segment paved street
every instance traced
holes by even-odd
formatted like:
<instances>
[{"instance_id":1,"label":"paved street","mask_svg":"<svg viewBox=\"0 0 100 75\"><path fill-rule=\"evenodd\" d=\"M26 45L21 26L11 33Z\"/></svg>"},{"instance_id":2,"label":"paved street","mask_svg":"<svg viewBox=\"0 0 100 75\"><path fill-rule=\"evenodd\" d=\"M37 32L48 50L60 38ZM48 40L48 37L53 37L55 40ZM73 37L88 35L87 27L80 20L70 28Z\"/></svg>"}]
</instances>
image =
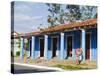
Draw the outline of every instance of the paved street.
<instances>
[{"instance_id":1,"label":"paved street","mask_svg":"<svg viewBox=\"0 0 100 75\"><path fill-rule=\"evenodd\" d=\"M14 64L10 65L15 67L14 68L12 68L12 72L13 70L14 74L18 74L29 73L33 73L46 72L56 72L57 70L46 69L42 68L30 67L27 66L15 65L16 64L12 65Z\"/></svg>"}]
</instances>

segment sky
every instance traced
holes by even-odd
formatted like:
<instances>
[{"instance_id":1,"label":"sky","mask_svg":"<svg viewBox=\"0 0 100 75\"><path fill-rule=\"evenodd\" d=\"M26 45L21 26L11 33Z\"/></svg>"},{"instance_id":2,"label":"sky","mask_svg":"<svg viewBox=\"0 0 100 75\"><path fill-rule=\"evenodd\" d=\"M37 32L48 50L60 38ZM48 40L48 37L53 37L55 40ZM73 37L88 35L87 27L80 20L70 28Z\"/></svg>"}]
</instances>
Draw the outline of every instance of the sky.
<instances>
[{"instance_id":1,"label":"sky","mask_svg":"<svg viewBox=\"0 0 100 75\"><path fill-rule=\"evenodd\" d=\"M13 11L14 15L11 16L14 16L14 31L18 32L19 33L24 33L38 31L39 26L41 28L47 28L48 27L47 18L48 14L49 14L48 10L48 6L44 3L29 2L27 1L28 2L20 1L14 1L14 7L13 5L14 9L14 13ZM65 6L64 5L62 7L63 9L67 9L63 7ZM92 12L94 13L97 11ZM42 26L39 25L42 24ZM64 10L66 11L68 10Z\"/></svg>"},{"instance_id":2,"label":"sky","mask_svg":"<svg viewBox=\"0 0 100 75\"><path fill-rule=\"evenodd\" d=\"M37 31L38 27L40 27L40 25L41 23L43 28L47 27L47 23L48 9L47 5L44 3L40 3L26 2L17 1L15 2L14 3L14 30L19 33L23 33Z\"/></svg>"}]
</instances>

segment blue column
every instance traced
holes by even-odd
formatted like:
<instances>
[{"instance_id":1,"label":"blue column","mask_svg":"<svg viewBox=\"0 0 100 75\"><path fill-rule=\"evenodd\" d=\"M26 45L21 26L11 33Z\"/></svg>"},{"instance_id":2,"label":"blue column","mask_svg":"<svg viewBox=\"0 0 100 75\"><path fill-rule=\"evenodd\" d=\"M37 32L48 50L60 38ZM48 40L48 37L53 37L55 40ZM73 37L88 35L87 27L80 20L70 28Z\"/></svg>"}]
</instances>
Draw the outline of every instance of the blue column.
<instances>
[{"instance_id":1,"label":"blue column","mask_svg":"<svg viewBox=\"0 0 100 75\"><path fill-rule=\"evenodd\" d=\"M35 57L35 38L36 37L32 36L32 44L31 48L32 46L31 53L31 59L34 59Z\"/></svg>"},{"instance_id":2,"label":"blue column","mask_svg":"<svg viewBox=\"0 0 100 75\"><path fill-rule=\"evenodd\" d=\"M72 40L73 42L72 43L73 43L73 48L72 48L72 58L73 60L76 60L76 53L74 48L76 43L75 43L76 42L75 40L77 40L75 39L77 35L76 35L77 32L72 36ZM76 36L75 35L76 35ZM75 42L74 41L75 41Z\"/></svg>"},{"instance_id":3,"label":"blue column","mask_svg":"<svg viewBox=\"0 0 100 75\"><path fill-rule=\"evenodd\" d=\"M22 59L24 54L24 39L23 38L19 39L21 40L20 43L21 41L20 46L20 59Z\"/></svg>"},{"instance_id":4,"label":"blue column","mask_svg":"<svg viewBox=\"0 0 100 75\"><path fill-rule=\"evenodd\" d=\"M30 39L28 39L28 48L29 50L27 51L30 51Z\"/></svg>"},{"instance_id":5,"label":"blue column","mask_svg":"<svg viewBox=\"0 0 100 75\"><path fill-rule=\"evenodd\" d=\"M81 40L82 46L83 56L83 60L85 60L85 50L86 52L85 47L85 31L86 30L82 29L82 42Z\"/></svg>"},{"instance_id":6,"label":"blue column","mask_svg":"<svg viewBox=\"0 0 100 75\"><path fill-rule=\"evenodd\" d=\"M61 33L61 37L60 50L60 59L63 60L64 58L64 33Z\"/></svg>"},{"instance_id":7,"label":"blue column","mask_svg":"<svg viewBox=\"0 0 100 75\"><path fill-rule=\"evenodd\" d=\"M28 58L30 55L30 39L24 39L27 40L27 44L28 43L26 47L26 54Z\"/></svg>"},{"instance_id":8,"label":"blue column","mask_svg":"<svg viewBox=\"0 0 100 75\"><path fill-rule=\"evenodd\" d=\"M47 58L48 52L48 35L45 35L44 47L44 59L49 59Z\"/></svg>"}]
</instances>

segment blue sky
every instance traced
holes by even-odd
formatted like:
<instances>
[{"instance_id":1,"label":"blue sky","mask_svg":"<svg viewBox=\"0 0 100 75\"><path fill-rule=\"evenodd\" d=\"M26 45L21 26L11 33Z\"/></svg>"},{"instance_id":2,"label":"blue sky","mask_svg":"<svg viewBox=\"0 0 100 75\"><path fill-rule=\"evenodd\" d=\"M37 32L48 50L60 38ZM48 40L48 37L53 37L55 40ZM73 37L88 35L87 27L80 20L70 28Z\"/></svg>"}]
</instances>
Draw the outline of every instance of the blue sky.
<instances>
[{"instance_id":1,"label":"blue sky","mask_svg":"<svg viewBox=\"0 0 100 75\"><path fill-rule=\"evenodd\" d=\"M48 10L47 12L48 8L44 3L40 3L26 2L22 2L20 1L16 2L18 1L14 2L14 30L20 33L22 33L36 31L37 29L40 25L40 24L44 25L41 27L47 27L47 20Z\"/></svg>"},{"instance_id":2,"label":"blue sky","mask_svg":"<svg viewBox=\"0 0 100 75\"><path fill-rule=\"evenodd\" d=\"M15 1L14 4L14 30L19 33L23 33L37 31L38 30L38 26L39 28L41 23L42 24L41 28L46 28L48 26L47 19L48 14L49 14L48 10L48 6L44 3L29 2L19 1ZM95 9L93 13L96 13L98 11L96 10ZM63 4L62 8L65 9L64 5ZM66 9L65 11L67 12Z\"/></svg>"}]
</instances>

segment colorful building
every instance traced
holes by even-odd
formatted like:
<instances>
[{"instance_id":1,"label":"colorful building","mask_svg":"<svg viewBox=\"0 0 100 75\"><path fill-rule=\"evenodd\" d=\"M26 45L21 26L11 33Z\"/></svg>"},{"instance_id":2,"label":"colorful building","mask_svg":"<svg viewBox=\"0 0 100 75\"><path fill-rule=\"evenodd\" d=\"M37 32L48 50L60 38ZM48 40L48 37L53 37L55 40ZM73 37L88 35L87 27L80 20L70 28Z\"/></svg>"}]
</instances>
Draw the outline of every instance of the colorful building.
<instances>
[{"instance_id":1,"label":"colorful building","mask_svg":"<svg viewBox=\"0 0 100 75\"><path fill-rule=\"evenodd\" d=\"M16 56L16 52L20 51L19 44L20 40L19 42L19 39L17 39L14 37L15 38L11 37L11 51L13 56ZM19 34L15 31L11 33L11 36L18 36Z\"/></svg>"},{"instance_id":2,"label":"colorful building","mask_svg":"<svg viewBox=\"0 0 100 75\"><path fill-rule=\"evenodd\" d=\"M28 41L28 48L30 52L30 55L31 59L38 59L36 58L41 57L45 59L49 60L55 57L60 60L75 60L76 58L76 54L75 52L77 48L82 48L83 60L97 61L95 60L97 60L97 19L90 19L80 22L75 22L68 24L64 24L51 27L40 30L40 31L28 33L20 34L19 36L15 36L16 38L20 38L20 58L23 59L24 51L24 39L27 39Z\"/></svg>"}]
</instances>

